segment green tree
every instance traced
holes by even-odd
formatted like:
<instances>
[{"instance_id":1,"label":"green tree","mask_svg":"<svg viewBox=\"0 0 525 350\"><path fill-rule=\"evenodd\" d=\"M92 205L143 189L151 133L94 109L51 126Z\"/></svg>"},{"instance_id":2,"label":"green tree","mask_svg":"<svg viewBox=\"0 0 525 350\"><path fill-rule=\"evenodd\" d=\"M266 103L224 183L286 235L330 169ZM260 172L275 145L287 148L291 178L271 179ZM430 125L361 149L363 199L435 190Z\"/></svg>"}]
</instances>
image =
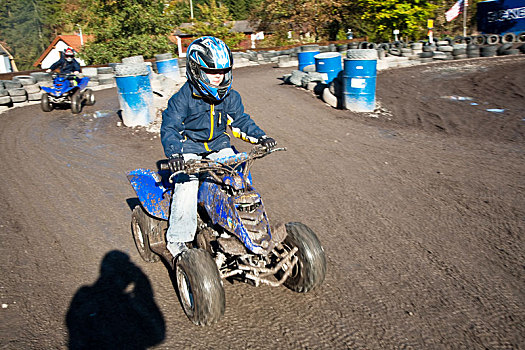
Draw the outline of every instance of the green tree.
<instances>
[{"instance_id":1,"label":"green tree","mask_svg":"<svg viewBox=\"0 0 525 350\"><path fill-rule=\"evenodd\" d=\"M384 40L388 41L393 39L393 29L399 30L401 36L414 39L418 39L425 36L427 20L434 18L434 11L439 7L430 1L420 0L359 0L362 11L362 19L370 25L366 33L370 39L375 41Z\"/></svg>"},{"instance_id":2,"label":"green tree","mask_svg":"<svg viewBox=\"0 0 525 350\"><path fill-rule=\"evenodd\" d=\"M10 48L19 69L24 70L32 69L33 64L43 52L51 42L56 32L60 27L62 22L60 18L61 9L64 2L63 0L4 0L0 2L0 36L7 44Z\"/></svg>"},{"instance_id":3,"label":"green tree","mask_svg":"<svg viewBox=\"0 0 525 350\"><path fill-rule=\"evenodd\" d=\"M286 36L287 31L291 31L304 37L310 35L317 41L327 35L334 23L340 23L342 19L340 9L342 9L344 0L263 0L258 9L252 18L254 20L260 20L260 29L266 31L271 31L282 37Z\"/></svg>"},{"instance_id":4,"label":"green tree","mask_svg":"<svg viewBox=\"0 0 525 350\"><path fill-rule=\"evenodd\" d=\"M252 11L260 5L261 0L223 0L223 2L229 10L231 17L235 20L244 20L248 19Z\"/></svg>"},{"instance_id":5,"label":"green tree","mask_svg":"<svg viewBox=\"0 0 525 350\"><path fill-rule=\"evenodd\" d=\"M231 48L235 48L244 38L244 34L232 32L233 24L227 7L223 5L218 7L215 0L210 0L210 5L198 5L200 12L199 18L194 20L192 28L181 28L181 31L192 34L199 35L199 36L208 35L214 36L222 40Z\"/></svg>"},{"instance_id":6,"label":"green tree","mask_svg":"<svg viewBox=\"0 0 525 350\"><path fill-rule=\"evenodd\" d=\"M166 0L166 4L165 13L171 16L173 20L175 25L179 25L182 23L189 23L195 21L191 17L191 10L190 1L194 9L193 10L194 18L198 18L202 16L199 5L206 6L210 2L207 0Z\"/></svg>"},{"instance_id":7,"label":"green tree","mask_svg":"<svg viewBox=\"0 0 525 350\"><path fill-rule=\"evenodd\" d=\"M81 54L88 64L101 64L120 61L124 57L138 55L142 55L146 58L150 58L160 52L174 52L174 46L170 43L168 36L173 30L172 17L164 14L165 1L155 0L83 0L82 12L77 12L76 16L79 20L83 19L87 31L94 36L94 40L86 44Z\"/></svg>"}]
</instances>

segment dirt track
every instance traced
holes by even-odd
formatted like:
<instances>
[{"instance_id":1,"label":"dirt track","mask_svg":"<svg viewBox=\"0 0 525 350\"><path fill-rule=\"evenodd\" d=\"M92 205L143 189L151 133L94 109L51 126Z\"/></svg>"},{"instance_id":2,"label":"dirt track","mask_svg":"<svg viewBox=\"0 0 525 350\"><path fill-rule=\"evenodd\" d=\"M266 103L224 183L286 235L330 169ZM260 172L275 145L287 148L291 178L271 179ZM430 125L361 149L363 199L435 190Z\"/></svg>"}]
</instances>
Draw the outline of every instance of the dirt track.
<instances>
[{"instance_id":1,"label":"dirt track","mask_svg":"<svg viewBox=\"0 0 525 350\"><path fill-rule=\"evenodd\" d=\"M136 204L135 196L126 179L125 172L140 167L152 168L163 155L158 137L144 131L118 127L116 89L96 91L97 103L76 117L66 109L43 114L38 105L10 110L0 115L0 227L2 243L0 349L67 349L69 337L75 344L94 337L107 349L188 348L241 349L247 348L282 349L378 349L409 348L516 349L525 347L525 60L522 56L452 62L385 71L378 75L378 95L383 111L373 116L332 109L306 91L282 84L279 79L287 70L263 66L236 70L234 87L241 92L247 110L267 133L289 149L257 163L253 171L256 188L262 193L272 222L303 221L318 233L328 256L328 273L323 287L301 296L286 289L225 284L227 308L221 323L203 329L186 320L164 265L143 263L136 251L130 232L130 208ZM107 117L94 118L94 111L109 111ZM459 96L473 99L457 101L441 96ZM249 145L235 141L236 146L245 151ZM504 113L488 112L492 108L505 109Z\"/></svg>"}]
</instances>

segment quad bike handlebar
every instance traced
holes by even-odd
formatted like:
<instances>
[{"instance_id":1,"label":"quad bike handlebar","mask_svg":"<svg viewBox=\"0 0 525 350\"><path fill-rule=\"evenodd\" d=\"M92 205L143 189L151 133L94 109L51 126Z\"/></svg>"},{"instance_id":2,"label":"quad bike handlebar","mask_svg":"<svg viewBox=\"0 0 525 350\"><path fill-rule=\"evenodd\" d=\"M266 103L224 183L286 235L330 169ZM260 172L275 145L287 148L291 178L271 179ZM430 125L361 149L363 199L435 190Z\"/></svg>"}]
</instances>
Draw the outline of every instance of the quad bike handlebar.
<instances>
[{"instance_id":1,"label":"quad bike handlebar","mask_svg":"<svg viewBox=\"0 0 525 350\"><path fill-rule=\"evenodd\" d=\"M51 72L51 76L53 80L54 79L58 77L63 77L67 79L71 79L79 77L80 74L70 73L69 73Z\"/></svg>"},{"instance_id":2,"label":"quad bike handlebar","mask_svg":"<svg viewBox=\"0 0 525 350\"><path fill-rule=\"evenodd\" d=\"M243 174L248 174L249 171L255 159L262 158L272 153L279 151L286 151L285 147L276 148L276 147L269 149L260 145L255 145L249 153L246 152L238 153L234 156L223 159L212 160L208 159L192 159L185 162L185 169L172 173L169 179L170 184L173 182L173 177L179 174L184 173L189 175L207 172L214 173L230 173L232 174L239 171L238 167L244 163L246 164L242 170ZM160 170L169 170L169 166L168 163L160 163Z\"/></svg>"}]
</instances>

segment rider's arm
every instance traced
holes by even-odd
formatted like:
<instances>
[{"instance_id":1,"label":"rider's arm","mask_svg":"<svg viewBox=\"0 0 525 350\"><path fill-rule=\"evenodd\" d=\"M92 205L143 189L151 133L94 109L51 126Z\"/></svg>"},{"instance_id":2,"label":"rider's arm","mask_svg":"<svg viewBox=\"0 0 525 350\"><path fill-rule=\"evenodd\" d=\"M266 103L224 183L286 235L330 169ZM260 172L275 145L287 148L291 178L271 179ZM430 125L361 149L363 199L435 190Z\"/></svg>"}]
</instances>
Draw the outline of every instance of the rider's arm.
<instances>
[{"instance_id":1,"label":"rider's arm","mask_svg":"<svg viewBox=\"0 0 525 350\"><path fill-rule=\"evenodd\" d=\"M186 89L182 89L169 99L167 108L162 112L161 136L161 140L166 157L170 157L175 154L182 154L182 146L184 126L183 121L187 111L187 103L184 99L190 98L184 93Z\"/></svg>"},{"instance_id":2,"label":"rider's arm","mask_svg":"<svg viewBox=\"0 0 525 350\"><path fill-rule=\"evenodd\" d=\"M52 71L56 69L61 66L64 61L61 57L59 60L52 64L52 65L48 68Z\"/></svg>"},{"instance_id":3,"label":"rider's arm","mask_svg":"<svg viewBox=\"0 0 525 350\"><path fill-rule=\"evenodd\" d=\"M75 60L73 60L73 72L74 74L78 74L80 72L81 68L79 63Z\"/></svg>"},{"instance_id":4,"label":"rider's arm","mask_svg":"<svg viewBox=\"0 0 525 350\"><path fill-rule=\"evenodd\" d=\"M244 108L240 94L236 90L231 90L228 101L227 109L228 117L228 122L234 136L254 144L258 142L261 137L265 136L264 131L259 128L249 115L244 112Z\"/></svg>"}]
</instances>

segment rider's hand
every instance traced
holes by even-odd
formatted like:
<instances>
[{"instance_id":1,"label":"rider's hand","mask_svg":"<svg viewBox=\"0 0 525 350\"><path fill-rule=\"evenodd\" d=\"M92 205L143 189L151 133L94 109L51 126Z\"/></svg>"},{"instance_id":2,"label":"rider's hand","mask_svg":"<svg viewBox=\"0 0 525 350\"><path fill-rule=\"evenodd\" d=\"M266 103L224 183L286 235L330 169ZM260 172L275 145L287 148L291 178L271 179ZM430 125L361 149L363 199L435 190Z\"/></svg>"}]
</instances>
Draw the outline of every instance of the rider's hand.
<instances>
[{"instance_id":1,"label":"rider's hand","mask_svg":"<svg viewBox=\"0 0 525 350\"><path fill-rule=\"evenodd\" d=\"M78 71L74 71L73 74L78 75L81 73Z\"/></svg>"},{"instance_id":2,"label":"rider's hand","mask_svg":"<svg viewBox=\"0 0 525 350\"><path fill-rule=\"evenodd\" d=\"M271 149L275 147L277 143L276 142L274 139L265 135L258 140L258 144L270 150Z\"/></svg>"},{"instance_id":3,"label":"rider's hand","mask_svg":"<svg viewBox=\"0 0 525 350\"><path fill-rule=\"evenodd\" d=\"M50 73L51 71L51 69L48 69L44 72Z\"/></svg>"},{"instance_id":4,"label":"rider's hand","mask_svg":"<svg viewBox=\"0 0 525 350\"><path fill-rule=\"evenodd\" d=\"M179 154L175 154L169 157L168 163L169 167L172 172L177 172L185 169L185 165L184 158Z\"/></svg>"}]
</instances>

